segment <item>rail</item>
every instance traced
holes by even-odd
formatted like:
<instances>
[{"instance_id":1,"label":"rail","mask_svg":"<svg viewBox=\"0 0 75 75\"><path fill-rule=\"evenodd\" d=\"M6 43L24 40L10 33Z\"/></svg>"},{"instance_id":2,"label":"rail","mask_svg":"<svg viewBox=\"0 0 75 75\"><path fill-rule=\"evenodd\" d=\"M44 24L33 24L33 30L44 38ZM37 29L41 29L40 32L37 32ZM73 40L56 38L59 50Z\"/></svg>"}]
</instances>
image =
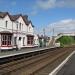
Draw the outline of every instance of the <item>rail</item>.
<instances>
[{"instance_id":1,"label":"rail","mask_svg":"<svg viewBox=\"0 0 75 75\"><path fill-rule=\"evenodd\" d=\"M11 75L9 74L13 75L16 75L18 72L18 75L34 75L34 73L45 66L51 62L55 61L56 60L62 56L69 51L70 51L71 48L64 48L64 51L63 48L53 48L51 49L43 50L35 52L36 53L32 52L30 53L32 54L27 54L27 57L26 55L22 57L19 58L19 60L15 59L12 60L12 61L2 65L0 65L0 74L3 75L1 74L6 75ZM21 72L26 72L24 74Z\"/></svg>"}]
</instances>

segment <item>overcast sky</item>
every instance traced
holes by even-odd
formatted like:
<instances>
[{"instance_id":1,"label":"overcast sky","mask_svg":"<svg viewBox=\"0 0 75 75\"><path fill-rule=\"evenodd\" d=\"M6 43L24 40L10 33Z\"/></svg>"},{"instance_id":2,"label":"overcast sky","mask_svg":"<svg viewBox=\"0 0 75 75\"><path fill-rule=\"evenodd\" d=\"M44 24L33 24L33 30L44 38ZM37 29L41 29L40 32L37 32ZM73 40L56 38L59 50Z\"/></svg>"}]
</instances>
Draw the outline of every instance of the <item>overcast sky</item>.
<instances>
[{"instance_id":1,"label":"overcast sky","mask_svg":"<svg viewBox=\"0 0 75 75\"><path fill-rule=\"evenodd\" d=\"M56 33L61 32L67 32L69 31L74 32L75 28L74 30L75 26L75 0L0 0L0 11L3 11L8 12L12 14L17 14L21 13L25 15L26 13L29 17L29 19L31 19L33 24L35 27L36 32L38 32L42 34L43 33L42 29L43 31L43 27L44 29L45 27L47 32L46 33L51 35L52 34L51 27L55 26L54 27L54 29ZM56 27L58 26L59 28Z\"/></svg>"}]
</instances>

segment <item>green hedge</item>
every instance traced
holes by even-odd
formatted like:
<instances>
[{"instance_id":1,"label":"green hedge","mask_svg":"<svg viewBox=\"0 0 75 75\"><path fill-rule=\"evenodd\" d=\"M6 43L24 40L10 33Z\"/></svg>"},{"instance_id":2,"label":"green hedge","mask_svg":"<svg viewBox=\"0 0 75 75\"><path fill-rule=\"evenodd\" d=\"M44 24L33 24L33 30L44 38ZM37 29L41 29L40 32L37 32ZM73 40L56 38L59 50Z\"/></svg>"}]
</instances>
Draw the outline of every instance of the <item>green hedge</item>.
<instances>
[{"instance_id":1,"label":"green hedge","mask_svg":"<svg viewBox=\"0 0 75 75\"><path fill-rule=\"evenodd\" d=\"M61 47L66 46L64 45L68 45L75 44L75 40L74 37L70 36L63 36L56 41L56 42L60 42Z\"/></svg>"}]
</instances>

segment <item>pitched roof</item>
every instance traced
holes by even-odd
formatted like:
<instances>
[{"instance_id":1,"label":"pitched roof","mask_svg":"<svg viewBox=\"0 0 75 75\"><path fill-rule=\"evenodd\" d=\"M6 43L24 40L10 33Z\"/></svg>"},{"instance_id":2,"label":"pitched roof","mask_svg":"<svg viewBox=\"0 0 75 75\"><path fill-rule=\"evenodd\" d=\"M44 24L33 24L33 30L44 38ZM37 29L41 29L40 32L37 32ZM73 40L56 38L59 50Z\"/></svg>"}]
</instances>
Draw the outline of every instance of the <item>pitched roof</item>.
<instances>
[{"instance_id":1,"label":"pitched roof","mask_svg":"<svg viewBox=\"0 0 75 75\"><path fill-rule=\"evenodd\" d=\"M4 18L8 13L9 12L0 12L0 18Z\"/></svg>"},{"instance_id":2,"label":"pitched roof","mask_svg":"<svg viewBox=\"0 0 75 75\"><path fill-rule=\"evenodd\" d=\"M31 23L32 25L32 23L29 19L28 21L28 17L29 16L20 14L16 15L11 15L7 12L0 12L0 18L4 18L7 14L8 15L11 21L15 21L21 16L26 24L27 26ZM33 24L32 27L34 27Z\"/></svg>"},{"instance_id":3,"label":"pitched roof","mask_svg":"<svg viewBox=\"0 0 75 75\"><path fill-rule=\"evenodd\" d=\"M18 19L20 15L10 15L11 22L12 21L16 21Z\"/></svg>"},{"instance_id":4,"label":"pitched roof","mask_svg":"<svg viewBox=\"0 0 75 75\"><path fill-rule=\"evenodd\" d=\"M30 22L33 28L35 26L33 25L31 19L28 23L30 24Z\"/></svg>"},{"instance_id":5,"label":"pitched roof","mask_svg":"<svg viewBox=\"0 0 75 75\"><path fill-rule=\"evenodd\" d=\"M26 24L29 25L28 16L25 15L21 17L23 18L23 19Z\"/></svg>"}]
</instances>

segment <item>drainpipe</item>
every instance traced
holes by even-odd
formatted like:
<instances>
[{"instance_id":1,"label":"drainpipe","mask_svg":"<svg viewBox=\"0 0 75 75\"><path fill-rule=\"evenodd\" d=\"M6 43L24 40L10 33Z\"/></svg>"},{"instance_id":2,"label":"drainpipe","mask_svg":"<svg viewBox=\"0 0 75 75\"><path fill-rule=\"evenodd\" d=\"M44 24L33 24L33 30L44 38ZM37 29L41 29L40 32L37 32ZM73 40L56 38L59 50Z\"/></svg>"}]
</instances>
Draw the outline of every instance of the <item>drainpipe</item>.
<instances>
[{"instance_id":1,"label":"drainpipe","mask_svg":"<svg viewBox=\"0 0 75 75\"><path fill-rule=\"evenodd\" d=\"M16 22L16 27L17 25L16 34L16 38L17 36L16 43L16 50L18 50L18 26L19 22L17 20Z\"/></svg>"}]
</instances>

